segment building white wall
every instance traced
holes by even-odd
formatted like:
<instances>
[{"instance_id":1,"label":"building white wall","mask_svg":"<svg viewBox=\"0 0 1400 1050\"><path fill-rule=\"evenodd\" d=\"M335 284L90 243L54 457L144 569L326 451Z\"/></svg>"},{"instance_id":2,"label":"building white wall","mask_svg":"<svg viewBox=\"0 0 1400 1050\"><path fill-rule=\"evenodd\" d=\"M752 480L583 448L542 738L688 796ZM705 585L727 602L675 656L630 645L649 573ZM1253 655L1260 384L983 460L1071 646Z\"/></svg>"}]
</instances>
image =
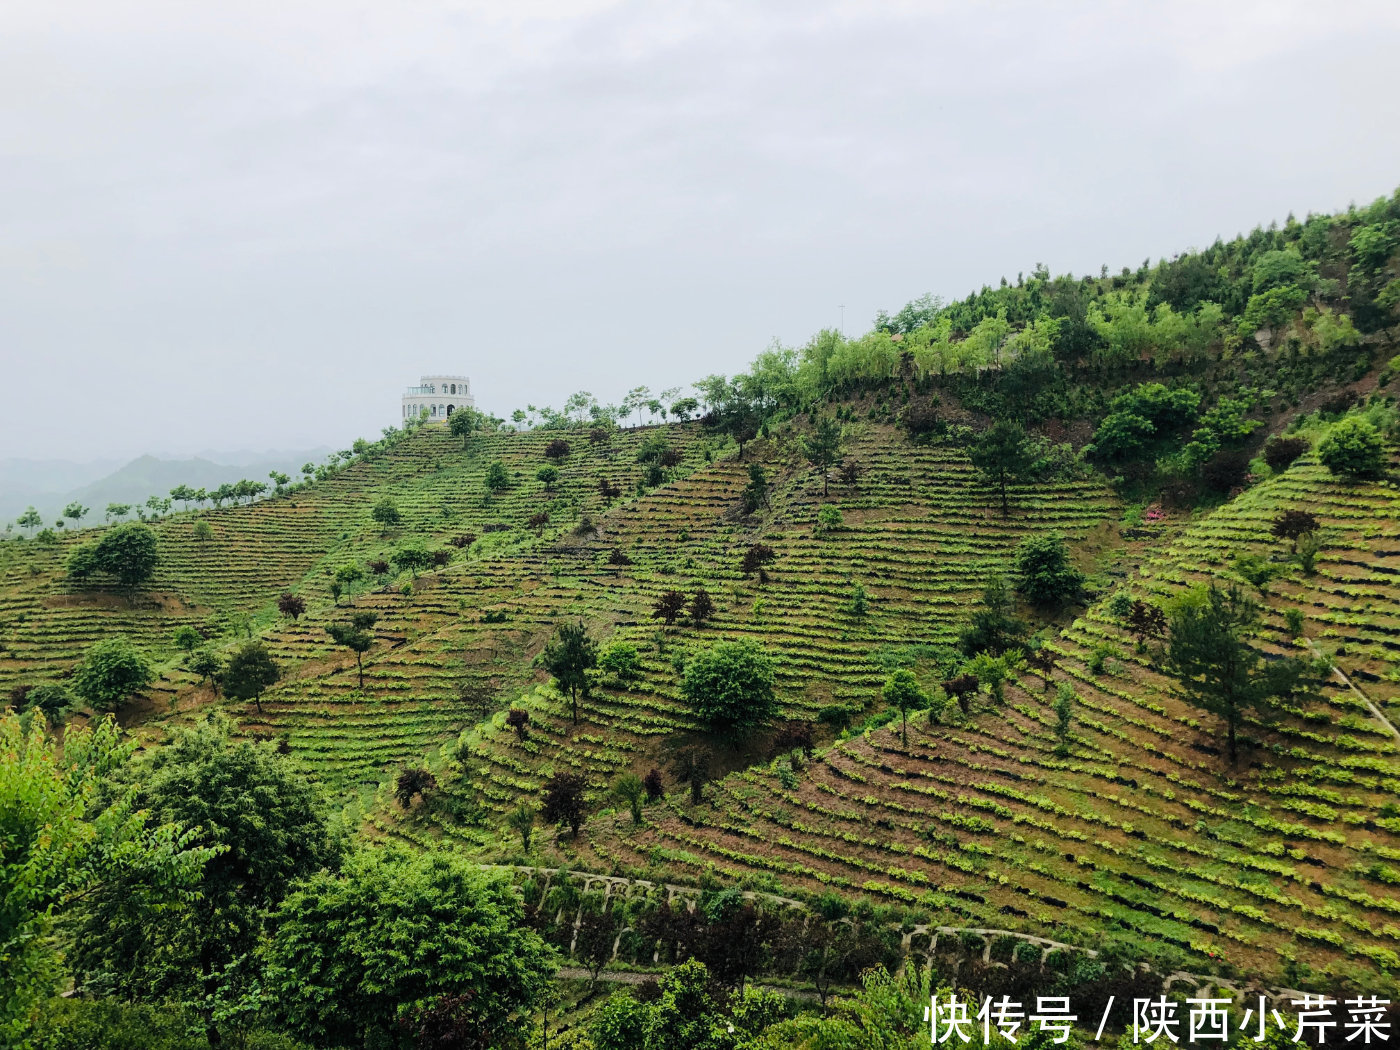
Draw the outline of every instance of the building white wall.
<instances>
[{"instance_id":1,"label":"building white wall","mask_svg":"<svg viewBox=\"0 0 1400 1050\"><path fill-rule=\"evenodd\" d=\"M428 422L445 422L448 415L460 407L476 407L470 391L470 379L464 375L422 375L418 385L407 389L401 399L401 409L400 422L417 417L425 408L428 412Z\"/></svg>"}]
</instances>

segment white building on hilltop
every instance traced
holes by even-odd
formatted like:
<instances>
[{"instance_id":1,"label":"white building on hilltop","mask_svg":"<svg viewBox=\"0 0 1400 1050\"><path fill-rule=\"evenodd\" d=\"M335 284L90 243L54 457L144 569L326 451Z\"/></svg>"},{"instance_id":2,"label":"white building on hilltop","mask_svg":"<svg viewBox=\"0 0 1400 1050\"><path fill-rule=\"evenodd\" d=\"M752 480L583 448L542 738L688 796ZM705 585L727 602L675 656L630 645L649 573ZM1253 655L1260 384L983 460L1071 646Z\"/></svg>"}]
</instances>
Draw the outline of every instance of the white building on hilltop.
<instances>
[{"instance_id":1,"label":"white building on hilltop","mask_svg":"<svg viewBox=\"0 0 1400 1050\"><path fill-rule=\"evenodd\" d=\"M407 387L401 399L401 422L416 418L424 412L428 422L445 422L447 417L459 407L474 407L474 400L470 393L470 383L465 375L423 375L418 385Z\"/></svg>"}]
</instances>

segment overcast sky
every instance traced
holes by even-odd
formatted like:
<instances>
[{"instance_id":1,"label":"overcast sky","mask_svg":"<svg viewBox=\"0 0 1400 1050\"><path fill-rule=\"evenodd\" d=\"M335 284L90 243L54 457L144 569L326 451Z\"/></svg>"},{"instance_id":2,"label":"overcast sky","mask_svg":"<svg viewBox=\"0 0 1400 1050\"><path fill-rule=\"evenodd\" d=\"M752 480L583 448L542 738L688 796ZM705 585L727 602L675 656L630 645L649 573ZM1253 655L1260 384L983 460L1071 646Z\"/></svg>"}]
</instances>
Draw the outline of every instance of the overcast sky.
<instances>
[{"instance_id":1,"label":"overcast sky","mask_svg":"<svg viewBox=\"0 0 1400 1050\"><path fill-rule=\"evenodd\" d=\"M1055 273L1134 265L1283 217L1368 201L1400 184L1400 5L1392 2L1024 3L618 3L242 0L235 4L13 0L0 5L0 456L91 457L340 444L398 422L400 389L430 371L470 374L479 405L501 415L586 389L609 401L641 382L657 389L740 368L775 337L793 345L844 317L848 334L927 290L951 299L1045 261Z\"/></svg>"}]
</instances>

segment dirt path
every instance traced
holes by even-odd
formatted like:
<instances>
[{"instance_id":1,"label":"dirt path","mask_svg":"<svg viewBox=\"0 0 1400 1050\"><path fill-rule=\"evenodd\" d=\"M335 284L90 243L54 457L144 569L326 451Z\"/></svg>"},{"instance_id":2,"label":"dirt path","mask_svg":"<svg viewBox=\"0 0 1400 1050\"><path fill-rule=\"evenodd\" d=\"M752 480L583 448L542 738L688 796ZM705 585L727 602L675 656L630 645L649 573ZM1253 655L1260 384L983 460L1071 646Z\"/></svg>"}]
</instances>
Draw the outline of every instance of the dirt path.
<instances>
[{"instance_id":1,"label":"dirt path","mask_svg":"<svg viewBox=\"0 0 1400 1050\"><path fill-rule=\"evenodd\" d=\"M1332 667L1333 674L1353 692L1356 696L1360 698L1374 717L1389 730L1396 740L1400 742L1400 730L1391 722L1374 702L1333 662ZM1310 651L1319 658L1324 657L1312 640L1304 638L1305 642Z\"/></svg>"}]
</instances>

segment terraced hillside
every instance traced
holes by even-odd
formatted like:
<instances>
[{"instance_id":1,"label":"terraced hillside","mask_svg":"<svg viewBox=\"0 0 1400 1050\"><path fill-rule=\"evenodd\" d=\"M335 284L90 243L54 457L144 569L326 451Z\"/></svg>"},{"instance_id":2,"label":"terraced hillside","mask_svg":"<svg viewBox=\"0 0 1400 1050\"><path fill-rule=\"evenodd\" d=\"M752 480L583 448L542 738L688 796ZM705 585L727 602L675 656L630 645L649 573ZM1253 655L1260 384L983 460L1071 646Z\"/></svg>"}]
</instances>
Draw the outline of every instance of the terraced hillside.
<instances>
[{"instance_id":1,"label":"terraced hillside","mask_svg":"<svg viewBox=\"0 0 1400 1050\"><path fill-rule=\"evenodd\" d=\"M313 770L339 788L365 787L477 722L481 693L507 694L539 678L529 663L559 621L582 617L598 636L632 640L645 652L645 677L624 691L600 690L585 704L576 730L547 686L532 690L533 738L517 742L497 717L469 733L470 747L496 775L486 792L496 810L510 805L581 744L595 785L650 747L649 742L692 725L676 700L675 654L718 637L754 637L779 656L781 698L792 717L809 718L824 704L867 705L878 688L880 651L951 640L962 608L1027 531L1052 528L1083 539L1105 518L1114 500L1094 482L1067 482L1013 493L1016 511L1006 521L955 450L913 448L895 429L871 424L855 439L847 459L860 467L859 479L822 497L820 479L782 441L758 441L741 461L733 448L706 465L706 443L693 428L668 427L668 440L683 456L662 488L606 506L596 488L602 476L632 494L642 471L635 452L650 431L620 431L603 446L576 435L551 493L534 479L551 436L530 434L478 438L467 453L442 430L428 429L382 457L357 464L288 497L206 513L213 537L196 540L193 515L160 522L161 569L150 593L135 599L70 590L60 568L70 544L4 544L6 648L0 661L0 689L62 675L90 642L108 633L125 633L166 663L146 716L201 710L214 699L179 664L170 638L176 624L189 621L211 636L230 638L240 614L248 615L288 673L255 710L235 710L248 732L284 737ZM347 614L327 598L327 578L338 566L384 558L409 536L454 553L447 566L355 596L354 607L378 612L377 644L366 657L362 691L347 652L334 648L323 625ZM717 615L701 632L677 628L658 639L651 605L664 589L711 590ZM740 493L756 460L771 473L770 509L750 519L740 513ZM740 554L759 538L779 554L764 587L740 574ZM499 457L518 480L505 493L487 498L481 485L487 464ZM277 617L273 599L284 589L305 594L309 611L296 623ZM396 500L406 521L387 533L369 518L371 506L386 495ZM814 533L816 509L824 501L841 507L845 523L822 537ZM860 619L842 611L856 582L870 595L870 612ZM445 542L464 535L478 537L460 555ZM574 535L577 518L589 517L598 534ZM611 567L606 552L624 550L633 564ZM549 524L525 527L542 510Z\"/></svg>"},{"instance_id":2,"label":"terraced hillside","mask_svg":"<svg viewBox=\"0 0 1400 1050\"><path fill-rule=\"evenodd\" d=\"M693 806L679 792L651 811L646 832L600 821L587 849L623 871L665 868L810 889L832 886L926 907L961 924L1018 929L1092 946L1114 937L1167 963L1297 978L1299 965L1372 988L1400 969L1400 901L1394 891L1400 851L1400 743L1396 737L1395 617L1400 610L1400 500L1392 483L1341 484L1307 458L1177 533L1164 532L1130 578L1133 591L1163 595L1183 585L1228 575L1225 552L1278 550L1268 525L1282 508L1313 508L1322 520L1324 541L1315 576L1294 575L1276 583L1268 602L1267 649L1295 653L1310 645L1335 656L1339 672L1322 701L1269 722L1252 720L1239 768L1226 765L1214 722L1183 704L1156 665L1155 646L1142 652L1101 602L1061 633L1048 677L1023 670L999 706L982 694L970 717L939 726L917 718L904 747L896 724L835 743L795 777L780 764L744 770L711 787L711 805ZM1074 690L1072 749L1057 756L1052 704L1061 682ZM1305 613L1304 639L1292 640L1282 612L1297 605Z\"/></svg>"},{"instance_id":3,"label":"terraced hillside","mask_svg":"<svg viewBox=\"0 0 1400 1050\"><path fill-rule=\"evenodd\" d=\"M580 724L573 725L568 704L549 686L538 686L521 703L531 716L528 738L520 740L499 715L463 736L462 751L469 773L456 788L486 802L493 817L538 794L544 779L566 766L582 772L600 792L619 771L665 764L663 752L697 728L679 701L677 661L688 649L722 639L754 638L777 659L779 695L786 717L809 721L824 705L843 704L858 710L875 702L884 675L880 659L915 647L952 642L964 610L1024 536L1038 530L1056 530L1080 542L1095 532L1115 505L1111 495L1095 483L1069 481L1013 492L1013 515L1003 521L994 492L976 482L964 457L954 450L914 448L892 428L871 426L852 446L846 460L863 468L855 485L833 485L828 498L811 469L784 460L773 443L762 443L749 454L766 463L775 480L768 513L746 521L738 512L748 464L729 456L603 518L608 543L622 548L634 562L624 569L610 568L600 554L578 565L557 590L538 589L504 604L510 615L534 623L543 599L562 616L584 615L643 652L644 678L626 688L604 688L580 704ZM700 585L713 595L718 612L706 626L661 632L650 612L663 589L692 594ZM756 539L778 553L767 585L742 575L741 554ZM819 537L814 529L817 508L825 502L841 508L845 524ZM484 832L452 826L442 829L485 845L505 845L490 819ZM858 618L847 607L857 582L869 593L869 612ZM451 589L456 569L442 583Z\"/></svg>"},{"instance_id":4,"label":"terraced hillside","mask_svg":"<svg viewBox=\"0 0 1400 1050\"><path fill-rule=\"evenodd\" d=\"M155 523L161 557L154 581L134 597L72 587L62 566L73 545L98 533L91 529L50 544L34 541L0 543L0 690L64 677L89 643L117 633L131 638L165 668L151 704L130 713L139 719L210 699L179 666L172 632L187 622L218 643L261 632L291 673L284 690L302 689L301 679L322 673L335 693L342 657L333 655L323 624L344 614L329 595L330 577L343 564L367 565L416 540L475 567L459 574L450 607L437 591L440 569L418 583L416 596L402 596L396 579L380 578L377 592L352 599L385 612L378 632L383 646L402 646L463 616L457 601L485 601L495 590L534 586L529 573L549 570L544 555L533 554L605 507L597 482L604 478L631 494L644 471L635 454L646 431L618 431L604 444L576 435L550 492L535 477L552 434L479 436L469 450L440 428L425 428L382 455L355 462L322 481L279 498L192 514L179 514ZM678 477L701 462L702 451L692 428L677 427L668 432L681 460L671 471ZM276 599L285 590L301 594L308 603L307 615L295 625L277 616ZM513 483L497 495L487 496L482 479L494 460L503 461ZM388 530L371 520L372 506L385 497L395 501L404 520ZM426 679L409 687L427 704L441 698ZM448 543L449 539L476 538L462 551ZM212 534L201 540L195 525L207 521ZM396 692L393 671L382 684L385 692Z\"/></svg>"},{"instance_id":5,"label":"terraced hillside","mask_svg":"<svg viewBox=\"0 0 1400 1050\"><path fill-rule=\"evenodd\" d=\"M111 632L131 635L163 662L164 674L148 704L131 715L143 733L221 705L251 734L284 739L306 770L358 805L373 833L425 843L446 838L489 862L519 852L502 818L564 768L584 773L598 807L617 773L666 766L673 749L702 737L678 697L679 667L689 650L720 639L754 638L775 657L783 716L809 722L823 707L872 708L889 666L911 663L931 684L930 648L950 644L986 581L1027 534L1063 533L1083 566L1138 593L1162 596L1195 581L1220 578L1240 551L1278 552L1268 526L1282 508L1314 509L1325 525L1316 575L1276 581L1269 599L1268 646L1281 653L1306 645L1335 657L1340 674L1319 705L1247 727L1245 761L1230 771L1214 743L1215 727L1176 697L1170 683L1100 602L1058 634L1048 680L1022 669L999 706L982 696L970 716L935 725L915 717L906 747L888 727L833 741L803 768L761 762L763 745L726 759L730 772L698 807L678 788L648 810L643 830L608 814L591 818L580 838L545 842L546 860L675 880L716 877L788 892L834 887L916 907L947 925L987 926L1093 945L1107 935L1149 946L1163 962L1287 976L1300 960L1369 985L1400 966L1400 909L1392 889L1400 863L1400 752L1389 724L1398 714L1396 571L1400 557L1400 501L1389 483L1340 484L1308 457L1194 522L1159 525L1147 545L1119 535L1117 499L1097 480L1065 480L1012 490L1009 517L956 448L913 445L894 427L870 422L854 428L846 455L854 480L829 479L829 496L786 432L737 452L689 426L614 432L606 444L575 433L550 491L534 477L555 434L493 435L462 445L434 428L287 497L206 514L213 536L196 540L193 514L160 522L161 571L149 594L136 600L70 590L61 573L65 542L2 544L0 687L62 676L88 642ZM287 674L255 707L218 700L180 667L169 636L177 623L194 623L222 645L236 644L240 613L265 638ZM579 719L531 661L558 625L577 618L601 641L631 641L643 655L640 680L605 683L580 702ZM323 628L349 612L326 593L329 573L384 557L410 538L451 554L447 563L418 576L385 577L346 602L380 614L360 687L353 659ZM391 801L387 781L426 757L441 776L440 804L407 814ZM662 629L651 610L661 592L705 587L717 607L708 623ZM664 484L638 495L640 443L660 432L680 457ZM1055 753L1053 698L1060 682L1075 690L1070 754ZM768 472L768 507L751 517L740 512L752 462ZM766 584L740 571L741 554L756 541L776 552ZM310 607L296 623L275 614L280 591L302 592ZM387 531L369 517L383 496L395 499L406 520ZM494 459L504 461L514 484L488 498L482 480ZM1297 605L1305 614L1303 641L1291 639L1283 611ZM508 703L530 712L524 737L504 723ZM838 507L841 525L817 529L819 507ZM598 479L614 481L626 496L604 500ZM863 615L850 602L858 584L869 598Z\"/></svg>"}]
</instances>

